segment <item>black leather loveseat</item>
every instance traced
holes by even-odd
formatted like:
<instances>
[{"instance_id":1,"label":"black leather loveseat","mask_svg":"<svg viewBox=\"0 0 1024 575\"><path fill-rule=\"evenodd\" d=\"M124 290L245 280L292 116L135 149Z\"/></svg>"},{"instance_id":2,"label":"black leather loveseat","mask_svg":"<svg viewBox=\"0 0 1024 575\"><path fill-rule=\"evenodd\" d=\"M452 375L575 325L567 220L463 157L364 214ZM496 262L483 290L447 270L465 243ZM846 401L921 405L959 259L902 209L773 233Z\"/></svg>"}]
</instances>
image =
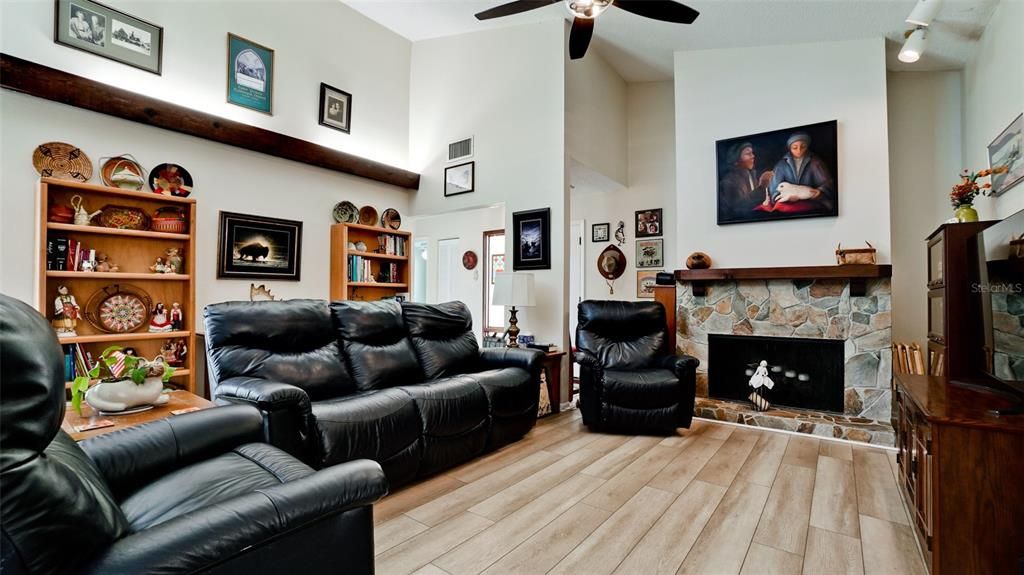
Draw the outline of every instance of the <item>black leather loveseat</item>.
<instances>
[{"instance_id":1,"label":"black leather loveseat","mask_svg":"<svg viewBox=\"0 0 1024 575\"><path fill-rule=\"evenodd\" d=\"M278 573L333 573L370 574L374 572L372 505L387 492L387 482L378 464L363 459L318 472L279 449L262 442L262 420L256 408L238 405L203 410L117 431L76 443L60 429L65 407L63 352L48 322L26 304L0 294L0 572L6 575L81 574L108 575Z\"/></svg>"},{"instance_id":2,"label":"black leather loveseat","mask_svg":"<svg viewBox=\"0 0 1024 575\"><path fill-rule=\"evenodd\" d=\"M393 487L444 469L521 438L535 424L543 353L522 349L478 349L468 308L460 302L432 305L414 303L304 300L276 302L228 302L205 307L206 336L214 399L219 402L255 404L263 414L268 440L320 468L364 457L380 463Z\"/></svg>"}]
</instances>

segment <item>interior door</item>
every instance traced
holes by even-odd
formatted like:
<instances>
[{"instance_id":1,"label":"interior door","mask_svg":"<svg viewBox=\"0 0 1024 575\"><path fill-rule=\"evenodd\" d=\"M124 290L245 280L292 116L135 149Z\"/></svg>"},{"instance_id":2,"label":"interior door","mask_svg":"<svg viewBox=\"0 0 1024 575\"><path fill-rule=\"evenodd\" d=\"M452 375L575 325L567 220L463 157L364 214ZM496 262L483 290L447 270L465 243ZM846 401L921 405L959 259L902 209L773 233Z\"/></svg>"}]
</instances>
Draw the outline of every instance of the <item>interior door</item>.
<instances>
[{"instance_id":1,"label":"interior door","mask_svg":"<svg viewBox=\"0 0 1024 575\"><path fill-rule=\"evenodd\" d=\"M585 248L584 231L586 227L584 220L572 220L570 226L569 307L569 320L570 340L575 347L575 333L578 320L577 305L585 299L585 275L584 271L585 255ZM578 377L579 366L573 361L573 368L574 376Z\"/></svg>"},{"instance_id":2,"label":"interior door","mask_svg":"<svg viewBox=\"0 0 1024 575\"><path fill-rule=\"evenodd\" d=\"M437 298L435 303L443 303L456 300L455 293L456 271L461 264L459 260L458 249L459 238L439 239L438 246L437 283Z\"/></svg>"}]
</instances>

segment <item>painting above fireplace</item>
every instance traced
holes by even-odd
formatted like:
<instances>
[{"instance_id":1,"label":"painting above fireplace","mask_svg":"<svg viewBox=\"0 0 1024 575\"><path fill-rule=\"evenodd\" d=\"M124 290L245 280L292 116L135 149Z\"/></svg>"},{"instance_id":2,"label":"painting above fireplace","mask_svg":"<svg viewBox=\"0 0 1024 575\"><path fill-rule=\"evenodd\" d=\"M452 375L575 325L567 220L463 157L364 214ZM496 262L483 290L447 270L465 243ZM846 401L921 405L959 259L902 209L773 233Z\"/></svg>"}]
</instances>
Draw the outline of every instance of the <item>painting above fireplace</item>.
<instances>
[{"instance_id":1,"label":"painting above fireplace","mask_svg":"<svg viewBox=\"0 0 1024 575\"><path fill-rule=\"evenodd\" d=\"M761 360L767 361L769 376L775 385L769 390L762 388L759 393L774 405L840 413L844 411L844 341L826 339L708 334L708 393L710 397L745 402L751 391L748 381Z\"/></svg>"}]
</instances>

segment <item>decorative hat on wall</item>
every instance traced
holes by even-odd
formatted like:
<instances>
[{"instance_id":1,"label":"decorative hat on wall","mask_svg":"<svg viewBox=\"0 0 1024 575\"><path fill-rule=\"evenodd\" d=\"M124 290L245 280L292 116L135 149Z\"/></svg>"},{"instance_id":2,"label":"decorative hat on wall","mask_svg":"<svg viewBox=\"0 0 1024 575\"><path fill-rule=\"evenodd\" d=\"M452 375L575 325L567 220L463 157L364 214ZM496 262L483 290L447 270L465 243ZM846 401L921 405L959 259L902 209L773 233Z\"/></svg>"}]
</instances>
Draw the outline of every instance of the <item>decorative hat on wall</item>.
<instances>
[{"instance_id":1,"label":"decorative hat on wall","mask_svg":"<svg viewBox=\"0 0 1024 575\"><path fill-rule=\"evenodd\" d=\"M615 245L608 245L599 255L597 261L597 267L599 272L606 280L609 286L610 294L614 294L614 288L612 282L622 276L627 266L627 262L625 254Z\"/></svg>"}]
</instances>

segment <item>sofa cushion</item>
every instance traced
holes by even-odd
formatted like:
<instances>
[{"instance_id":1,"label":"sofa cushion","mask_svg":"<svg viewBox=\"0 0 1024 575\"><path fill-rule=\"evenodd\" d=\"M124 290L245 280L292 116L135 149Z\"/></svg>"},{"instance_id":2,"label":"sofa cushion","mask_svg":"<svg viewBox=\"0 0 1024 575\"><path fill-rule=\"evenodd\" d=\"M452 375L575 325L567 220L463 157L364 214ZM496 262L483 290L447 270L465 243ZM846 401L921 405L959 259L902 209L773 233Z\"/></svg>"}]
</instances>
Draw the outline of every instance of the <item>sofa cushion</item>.
<instances>
[{"instance_id":1,"label":"sofa cushion","mask_svg":"<svg viewBox=\"0 0 1024 575\"><path fill-rule=\"evenodd\" d=\"M355 392L355 385L339 352L336 333L325 300L290 300L264 302L229 302L209 305L204 310L207 342L214 379L219 382L235 377L253 377L290 384L302 388L313 401Z\"/></svg>"},{"instance_id":2,"label":"sofa cushion","mask_svg":"<svg viewBox=\"0 0 1024 575\"><path fill-rule=\"evenodd\" d=\"M404 386L397 388L408 393L415 403L422 423L423 436L432 437L454 436L475 428L487 420L489 413L489 405L484 391L470 375L447 378L412 386Z\"/></svg>"},{"instance_id":3,"label":"sofa cushion","mask_svg":"<svg viewBox=\"0 0 1024 575\"><path fill-rule=\"evenodd\" d=\"M472 329L472 315L464 303L455 301L440 304L406 303L402 304L404 321L420 365L424 373L425 379L430 380L471 372L479 361L479 347Z\"/></svg>"},{"instance_id":4,"label":"sofa cushion","mask_svg":"<svg viewBox=\"0 0 1024 575\"><path fill-rule=\"evenodd\" d=\"M225 454L179 469L151 482L122 501L121 506L133 532L144 530L184 514L266 488L312 475L314 470L288 454L268 444L253 443L242 445Z\"/></svg>"},{"instance_id":5,"label":"sofa cushion","mask_svg":"<svg viewBox=\"0 0 1024 575\"><path fill-rule=\"evenodd\" d=\"M602 403L633 409L643 409L663 407L678 403L681 396L680 382L673 372L663 369L639 369L637 370L604 370L602 399Z\"/></svg>"},{"instance_id":6,"label":"sofa cushion","mask_svg":"<svg viewBox=\"0 0 1024 575\"><path fill-rule=\"evenodd\" d=\"M322 450L320 466L327 466L355 459L366 458L379 462L390 480L395 481L389 461L396 456L406 456L418 458L422 425L414 399L401 389L386 389L359 393L348 397L312 403L312 408ZM409 471L405 469L402 475Z\"/></svg>"},{"instance_id":7,"label":"sofa cushion","mask_svg":"<svg viewBox=\"0 0 1024 575\"><path fill-rule=\"evenodd\" d=\"M359 390L366 391L422 381L422 373L405 328L400 304L392 300L382 301L337 301L330 304L335 328L346 362Z\"/></svg>"},{"instance_id":8,"label":"sofa cushion","mask_svg":"<svg viewBox=\"0 0 1024 575\"><path fill-rule=\"evenodd\" d=\"M536 382L527 371L519 368L505 368L476 373L466 375L478 383L487 396L491 415L497 418L518 416L531 411L535 418L539 397L539 388Z\"/></svg>"}]
</instances>

